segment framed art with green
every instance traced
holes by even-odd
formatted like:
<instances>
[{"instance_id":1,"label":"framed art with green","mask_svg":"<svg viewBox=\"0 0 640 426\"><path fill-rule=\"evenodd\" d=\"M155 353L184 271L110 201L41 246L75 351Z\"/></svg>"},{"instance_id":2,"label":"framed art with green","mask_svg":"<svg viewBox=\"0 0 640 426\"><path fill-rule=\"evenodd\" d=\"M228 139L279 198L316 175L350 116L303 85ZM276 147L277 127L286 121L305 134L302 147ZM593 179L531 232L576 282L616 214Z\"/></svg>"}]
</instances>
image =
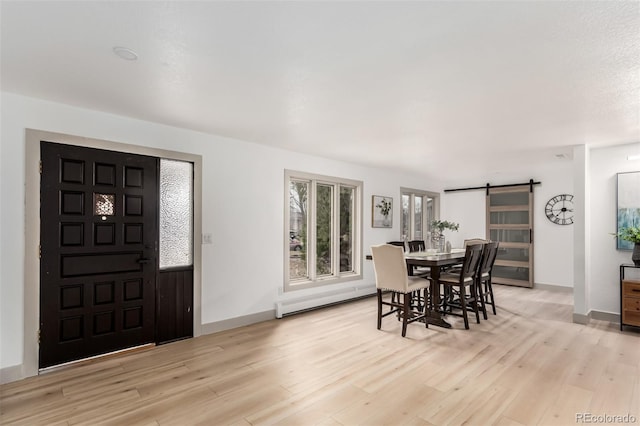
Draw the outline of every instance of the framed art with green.
<instances>
[{"instance_id":1,"label":"framed art with green","mask_svg":"<svg viewBox=\"0 0 640 426\"><path fill-rule=\"evenodd\" d=\"M372 227L377 228L392 228L393 204L393 198L391 197L374 195L372 197Z\"/></svg>"},{"instance_id":2,"label":"framed art with green","mask_svg":"<svg viewBox=\"0 0 640 426\"><path fill-rule=\"evenodd\" d=\"M622 229L632 227L640 227L640 171L633 172L617 173L617 228L616 232L619 233ZM620 238L616 238L618 250L632 250L634 246L632 242L623 240Z\"/></svg>"}]
</instances>

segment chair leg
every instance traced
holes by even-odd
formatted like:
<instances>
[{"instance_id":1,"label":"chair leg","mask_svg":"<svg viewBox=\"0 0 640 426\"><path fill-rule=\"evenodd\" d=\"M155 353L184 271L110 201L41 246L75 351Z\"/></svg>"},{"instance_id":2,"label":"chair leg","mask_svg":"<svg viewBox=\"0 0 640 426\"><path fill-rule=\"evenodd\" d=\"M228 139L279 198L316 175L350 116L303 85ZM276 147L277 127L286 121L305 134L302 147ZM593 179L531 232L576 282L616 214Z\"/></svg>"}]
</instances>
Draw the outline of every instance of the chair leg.
<instances>
[{"instance_id":1,"label":"chair leg","mask_svg":"<svg viewBox=\"0 0 640 426\"><path fill-rule=\"evenodd\" d=\"M475 283L472 283L470 287L470 297L473 302L472 308L473 308L476 317L476 321L478 325L480 322L479 312L478 301L478 294L477 289Z\"/></svg>"},{"instance_id":2,"label":"chair leg","mask_svg":"<svg viewBox=\"0 0 640 426\"><path fill-rule=\"evenodd\" d=\"M377 329L379 330L381 329L382 315L382 291L381 289L377 289L377 295L378 307L377 312L378 310L377 321Z\"/></svg>"},{"instance_id":3,"label":"chair leg","mask_svg":"<svg viewBox=\"0 0 640 426\"><path fill-rule=\"evenodd\" d=\"M412 297L412 307L414 302L415 304L416 310L421 312L424 310L426 302L423 298L421 294L421 290L417 290L412 293L414 293Z\"/></svg>"},{"instance_id":4,"label":"chair leg","mask_svg":"<svg viewBox=\"0 0 640 426\"><path fill-rule=\"evenodd\" d=\"M400 293L393 291L391 293L391 302L394 303L401 304L402 302L401 297L401 293ZM395 306L390 306L390 311L392 311L396 308L396 317L399 322L401 319L401 310L394 307Z\"/></svg>"},{"instance_id":5,"label":"chair leg","mask_svg":"<svg viewBox=\"0 0 640 426\"><path fill-rule=\"evenodd\" d=\"M460 302L462 310L465 327L465 329L469 329L469 324L467 311L466 304L465 287L464 285L460 285Z\"/></svg>"},{"instance_id":6,"label":"chair leg","mask_svg":"<svg viewBox=\"0 0 640 426\"><path fill-rule=\"evenodd\" d=\"M429 291L427 287L423 289L424 299L424 309L423 311L425 326L428 329L429 325L428 319L431 302L430 300L431 296Z\"/></svg>"},{"instance_id":7,"label":"chair leg","mask_svg":"<svg viewBox=\"0 0 640 426\"><path fill-rule=\"evenodd\" d=\"M409 292L404 294L403 320L402 331L402 337L406 337L406 332L411 306L411 292Z\"/></svg>"},{"instance_id":8,"label":"chair leg","mask_svg":"<svg viewBox=\"0 0 640 426\"><path fill-rule=\"evenodd\" d=\"M487 320L488 318L486 309L485 298L483 290L482 281L479 281L476 287L476 303L478 302L478 298L479 298L484 319Z\"/></svg>"},{"instance_id":9,"label":"chair leg","mask_svg":"<svg viewBox=\"0 0 640 426\"><path fill-rule=\"evenodd\" d=\"M488 285L488 292L491 302L490 304L492 305L493 314L496 315L496 309L494 297L492 287L491 279L490 276L486 282L487 287Z\"/></svg>"}]
</instances>

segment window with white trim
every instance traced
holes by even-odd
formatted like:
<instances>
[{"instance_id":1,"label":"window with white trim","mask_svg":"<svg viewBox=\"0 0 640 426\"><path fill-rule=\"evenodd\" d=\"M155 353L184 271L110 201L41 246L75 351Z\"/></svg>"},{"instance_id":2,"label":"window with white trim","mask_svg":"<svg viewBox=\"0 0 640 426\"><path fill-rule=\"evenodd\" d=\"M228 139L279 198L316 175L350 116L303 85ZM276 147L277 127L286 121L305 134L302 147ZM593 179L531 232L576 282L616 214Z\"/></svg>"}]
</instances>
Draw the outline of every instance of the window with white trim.
<instances>
[{"instance_id":1,"label":"window with white trim","mask_svg":"<svg viewBox=\"0 0 640 426\"><path fill-rule=\"evenodd\" d=\"M401 238L404 240L427 240L430 232L430 223L435 219L439 218L439 194L431 192L404 188L401 188Z\"/></svg>"},{"instance_id":2,"label":"window with white trim","mask_svg":"<svg viewBox=\"0 0 640 426\"><path fill-rule=\"evenodd\" d=\"M285 222L287 226L285 238L285 291L313 287L361 278L362 257L361 252L362 202L362 182L287 170L285 174Z\"/></svg>"}]
</instances>

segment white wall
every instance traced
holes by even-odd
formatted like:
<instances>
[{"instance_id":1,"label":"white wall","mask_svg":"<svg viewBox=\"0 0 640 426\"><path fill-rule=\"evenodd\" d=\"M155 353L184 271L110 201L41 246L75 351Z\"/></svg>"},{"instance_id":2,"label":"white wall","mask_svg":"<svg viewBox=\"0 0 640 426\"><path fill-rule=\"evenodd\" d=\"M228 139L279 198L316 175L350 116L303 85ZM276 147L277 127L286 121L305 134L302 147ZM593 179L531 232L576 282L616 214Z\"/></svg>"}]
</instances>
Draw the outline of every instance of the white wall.
<instances>
[{"instance_id":1,"label":"white wall","mask_svg":"<svg viewBox=\"0 0 640 426\"><path fill-rule=\"evenodd\" d=\"M203 232L212 234L214 244L202 246L202 322L206 324L250 314L273 310L283 283L284 207L284 168L364 181L363 226L363 247L366 254L370 245L399 238L400 186L439 192L444 187L438 182L425 182L421 177L355 165L267 147L245 142L4 93L1 99L0 187L0 369L21 364L23 359L23 305L25 228L25 129L29 128L197 154L203 157ZM615 172L640 170L640 164L624 160L630 152L640 153L640 144L593 151L591 176L592 222L591 291L592 310L618 313L618 264L630 261L630 252L617 252L609 234L615 230ZM572 162L551 160L547 167L529 170L524 165L520 175L481 177L469 186L523 182L532 178L543 183L535 188L535 282L570 287L573 282L573 257L572 226L552 225L544 216L544 203L555 194L572 193ZM454 245L461 245L463 238L485 235L484 193L480 191L443 194L441 218L461 223L460 232L448 234ZM394 200L394 225L392 229L370 228L372 194L393 196ZM374 284L372 265L364 260L364 276L361 285ZM355 283L343 283L333 287L347 286Z\"/></svg>"},{"instance_id":2,"label":"white wall","mask_svg":"<svg viewBox=\"0 0 640 426\"><path fill-rule=\"evenodd\" d=\"M534 283L566 287L573 287L573 225L560 226L552 223L545 217L544 208L548 200L556 195L565 193L572 194L573 185L571 160L551 160L545 167L529 168L524 165L521 173L507 176L479 177L477 181L464 186L475 187L489 184L496 185L528 182L531 178L542 183L534 187ZM459 223L460 227L458 232L445 232L454 247L462 247L465 238L486 238L486 203L484 190L465 191L444 193L443 200L442 218Z\"/></svg>"},{"instance_id":3,"label":"white wall","mask_svg":"<svg viewBox=\"0 0 640 426\"><path fill-rule=\"evenodd\" d=\"M2 256L0 262L0 369L21 364L23 359L23 304L25 228L25 129L28 128L196 154L203 157L203 233L212 233L214 244L202 246L202 323L206 324L255 313L273 310L283 283L284 207L284 169L290 169L364 181L363 224L363 247L366 254L370 245L398 238L400 213L399 190L401 186L438 192L442 186L436 182L426 182L419 177L314 157L240 141L19 96L2 92L0 155L0 228ZM370 228L372 194L393 196L394 200L394 227L390 229ZM365 259L362 284L374 284L372 265ZM332 286L336 288L355 284L351 282Z\"/></svg>"},{"instance_id":4,"label":"white wall","mask_svg":"<svg viewBox=\"0 0 640 426\"><path fill-rule=\"evenodd\" d=\"M620 314L619 267L621 263L631 263L631 251L617 251L615 239L609 234L616 232L617 222L617 187L616 174L621 172L640 171L640 160L631 161L627 160L627 156L634 155L640 155L640 143L598 149L592 149L590 153L591 233L589 241L591 252L591 257L588 266L591 278L589 292L590 309L594 311L615 313Z\"/></svg>"},{"instance_id":5,"label":"white wall","mask_svg":"<svg viewBox=\"0 0 640 426\"><path fill-rule=\"evenodd\" d=\"M478 238L485 238L486 231L485 190L475 190L471 191L462 191L458 192L444 193L442 197L441 220L446 220L460 224L459 231L452 231L448 230L444 231L445 238L450 241L453 247L463 247L463 243L465 239ZM482 186L481 180L478 184L474 184L469 186Z\"/></svg>"}]
</instances>

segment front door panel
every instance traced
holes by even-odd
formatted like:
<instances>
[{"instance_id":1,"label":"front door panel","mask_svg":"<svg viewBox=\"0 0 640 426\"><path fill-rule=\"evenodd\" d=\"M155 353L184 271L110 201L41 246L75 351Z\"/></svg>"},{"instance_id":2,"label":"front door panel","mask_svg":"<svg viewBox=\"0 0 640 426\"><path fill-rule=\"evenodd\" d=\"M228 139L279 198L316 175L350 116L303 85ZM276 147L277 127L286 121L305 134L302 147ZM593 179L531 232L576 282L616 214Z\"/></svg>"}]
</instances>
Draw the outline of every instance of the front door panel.
<instances>
[{"instance_id":1,"label":"front door panel","mask_svg":"<svg viewBox=\"0 0 640 426\"><path fill-rule=\"evenodd\" d=\"M40 352L40 368L47 367L135 346L154 342L157 233L157 158L46 142L41 142L42 170L41 187Z\"/></svg>"}]
</instances>

